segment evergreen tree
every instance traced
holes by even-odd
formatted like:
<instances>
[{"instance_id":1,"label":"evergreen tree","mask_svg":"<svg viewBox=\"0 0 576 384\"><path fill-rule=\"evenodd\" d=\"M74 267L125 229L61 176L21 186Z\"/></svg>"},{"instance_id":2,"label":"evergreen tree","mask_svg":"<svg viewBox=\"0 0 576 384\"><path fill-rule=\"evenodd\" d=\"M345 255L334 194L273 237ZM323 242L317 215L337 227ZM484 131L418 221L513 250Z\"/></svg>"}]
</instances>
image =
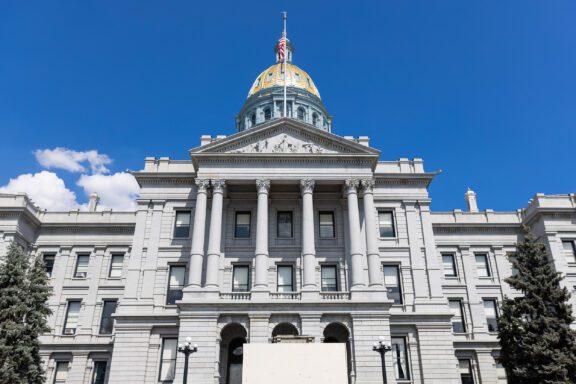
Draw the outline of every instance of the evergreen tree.
<instances>
[{"instance_id":1,"label":"evergreen tree","mask_svg":"<svg viewBox=\"0 0 576 384\"><path fill-rule=\"evenodd\" d=\"M519 273L505 280L509 285L524 294L520 297L504 299L498 324L501 349L500 361L506 369L509 384L526 384L530 383L549 384L574 383L576 376L576 354L575 333L569 326L574 320L568 300L570 296L567 289L560 287L561 273L554 272L544 245L537 243L533 235L525 228L525 239L517 245L517 253L512 262Z\"/></svg>"}]
</instances>

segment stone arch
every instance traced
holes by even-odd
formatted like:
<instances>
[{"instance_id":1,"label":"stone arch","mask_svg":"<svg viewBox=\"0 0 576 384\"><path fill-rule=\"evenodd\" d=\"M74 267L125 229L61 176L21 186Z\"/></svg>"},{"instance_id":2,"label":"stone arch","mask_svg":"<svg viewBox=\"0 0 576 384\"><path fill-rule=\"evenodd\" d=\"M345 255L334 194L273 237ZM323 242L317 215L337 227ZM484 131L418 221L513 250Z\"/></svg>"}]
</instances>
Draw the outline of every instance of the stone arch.
<instances>
[{"instance_id":1,"label":"stone arch","mask_svg":"<svg viewBox=\"0 0 576 384\"><path fill-rule=\"evenodd\" d=\"M349 383L355 383L355 356L353 346L353 336L351 318L346 315L324 315L321 320L322 342L327 343L345 343L346 345L348 380Z\"/></svg>"},{"instance_id":2,"label":"stone arch","mask_svg":"<svg viewBox=\"0 0 576 384\"><path fill-rule=\"evenodd\" d=\"M299 331L297 327L291 323L287 322L283 322L276 325L272 331L272 338L279 336L297 336L299 335Z\"/></svg>"},{"instance_id":3,"label":"stone arch","mask_svg":"<svg viewBox=\"0 0 576 384\"><path fill-rule=\"evenodd\" d=\"M220 384L240 384L241 382L243 350L242 348L248 339L248 333L246 328L238 322L231 322L221 326L220 335Z\"/></svg>"}]
</instances>

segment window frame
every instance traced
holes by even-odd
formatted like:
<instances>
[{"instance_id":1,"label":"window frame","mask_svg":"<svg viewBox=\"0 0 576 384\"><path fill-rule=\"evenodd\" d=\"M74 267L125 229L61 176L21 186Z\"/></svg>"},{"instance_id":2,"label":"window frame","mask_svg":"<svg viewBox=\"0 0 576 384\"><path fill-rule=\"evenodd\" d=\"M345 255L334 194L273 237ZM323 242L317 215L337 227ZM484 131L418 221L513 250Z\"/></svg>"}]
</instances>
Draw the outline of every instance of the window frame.
<instances>
[{"instance_id":1,"label":"window frame","mask_svg":"<svg viewBox=\"0 0 576 384\"><path fill-rule=\"evenodd\" d=\"M114 320L112 316L110 316L110 320L112 324L110 328L110 332L102 332L104 318L105 312L104 312L106 304L107 303L115 303L114 310L115 311L111 313L111 315L115 314L117 307L118 303L118 299L103 299L102 302L102 311L101 311L99 327L98 332L99 335L110 335L114 334Z\"/></svg>"},{"instance_id":2,"label":"window frame","mask_svg":"<svg viewBox=\"0 0 576 384\"><path fill-rule=\"evenodd\" d=\"M232 292L250 292L251 288L251 278L250 273L251 275L250 265L248 264L242 264L238 263L240 264L233 264L232 267ZM246 268L247 281L246 284L246 290L236 289L235 284L235 276L236 270L239 268Z\"/></svg>"},{"instance_id":3,"label":"window frame","mask_svg":"<svg viewBox=\"0 0 576 384\"><path fill-rule=\"evenodd\" d=\"M397 238L396 224L395 217L395 213L393 209L378 209L378 221L379 237L382 239L392 239ZM390 236L383 236L382 233L382 227L380 217L381 214L390 214L391 218L391 225L392 235Z\"/></svg>"},{"instance_id":4,"label":"window frame","mask_svg":"<svg viewBox=\"0 0 576 384\"><path fill-rule=\"evenodd\" d=\"M285 264L277 264L276 268L277 270L277 274L276 272L277 277L276 282L276 291L282 293L289 293L296 292L295 287L295 281L294 266L293 264L289 264L283 263ZM279 278L280 276L280 268L290 268L291 274L291 290L280 290ZM283 287L288 285L282 285L282 287Z\"/></svg>"},{"instance_id":5,"label":"window frame","mask_svg":"<svg viewBox=\"0 0 576 384\"><path fill-rule=\"evenodd\" d=\"M184 272L182 287L183 288L179 291L182 293L183 289L186 285L187 272L187 268L186 265L182 264L169 264L168 267L168 276L166 292L166 296L165 305L173 306L177 304L169 302L172 296L170 294L171 291L175 291L178 289L171 289L171 283L170 281L172 276L172 272L173 268L183 268ZM177 299L173 301L181 300L181 296L180 299Z\"/></svg>"},{"instance_id":6,"label":"window frame","mask_svg":"<svg viewBox=\"0 0 576 384\"><path fill-rule=\"evenodd\" d=\"M318 211L318 235L320 239L332 239L336 238L335 212L333 211ZM323 226L322 223L321 219L322 215L329 215L331 216L331 220L332 236L323 236L322 233L322 227L324 227L328 227L325 225Z\"/></svg>"},{"instance_id":7,"label":"window frame","mask_svg":"<svg viewBox=\"0 0 576 384\"><path fill-rule=\"evenodd\" d=\"M576 240L572 239L562 239L562 245L563 253L568 264L572 264L576 263ZM569 261L567 256L568 252L565 248L565 244L570 244L571 246L571 261L570 259Z\"/></svg>"},{"instance_id":8,"label":"window frame","mask_svg":"<svg viewBox=\"0 0 576 384\"><path fill-rule=\"evenodd\" d=\"M294 215L293 211L288 211L282 210L284 211L277 211L276 220L276 237L279 239L293 239L294 237ZM290 218L290 236L280 236L280 215L282 215L283 214L289 214Z\"/></svg>"},{"instance_id":9,"label":"window frame","mask_svg":"<svg viewBox=\"0 0 576 384\"><path fill-rule=\"evenodd\" d=\"M442 263L443 267L444 277L449 278L457 278L458 276L458 270L456 262L456 257L455 253L454 253L444 252L446 253L441 253L442 259ZM446 271L444 259L445 257L449 257L451 258L452 272L450 275L446 274Z\"/></svg>"},{"instance_id":10,"label":"window frame","mask_svg":"<svg viewBox=\"0 0 576 384\"><path fill-rule=\"evenodd\" d=\"M462 372L460 364L461 361L467 361L468 363L468 370L469 380L465 380L470 383L474 383L474 374L472 364L472 359L468 358L458 358L458 360L459 366L458 364L459 371L459 375L462 382L463 383L465 382L463 381L462 380Z\"/></svg>"},{"instance_id":11,"label":"window frame","mask_svg":"<svg viewBox=\"0 0 576 384\"><path fill-rule=\"evenodd\" d=\"M486 319L487 329L489 333L497 333L498 331L498 327L499 311L498 300L495 298L484 298L482 299L483 303L483 306L485 318ZM486 303L489 302L493 303L493 307L495 315L494 319L495 323L494 330L490 330L490 325L489 318L486 312Z\"/></svg>"},{"instance_id":12,"label":"window frame","mask_svg":"<svg viewBox=\"0 0 576 384\"><path fill-rule=\"evenodd\" d=\"M158 372L158 381L163 383L167 383L172 382L175 378L177 359L178 337L162 337L161 351L160 356L160 364ZM162 378L163 368L165 361L164 357L165 347L166 340L176 340L174 355L174 359L166 360L167 361L174 361L174 374L172 378L163 380Z\"/></svg>"},{"instance_id":13,"label":"window frame","mask_svg":"<svg viewBox=\"0 0 576 384\"><path fill-rule=\"evenodd\" d=\"M459 332L454 329L454 323L455 325L454 318L457 316L453 316L451 320L452 328L454 334L466 334L467 332L464 310L463 301L461 298L448 298L450 310L453 310L450 306L450 302L457 302L459 305L459 311L461 322L460 321L462 328L462 332Z\"/></svg>"},{"instance_id":14,"label":"window frame","mask_svg":"<svg viewBox=\"0 0 576 384\"><path fill-rule=\"evenodd\" d=\"M70 361L68 360L55 360L54 375L52 382L53 384L66 383L68 380L68 375L70 368ZM58 366L61 364L66 364L67 375L65 381L57 381L58 379Z\"/></svg>"},{"instance_id":15,"label":"window frame","mask_svg":"<svg viewBox=\"0 0 576 384\"><path fill-rule=\"evenodd\" d=\"M252 216L252 212L250 211L235 211L234 230L234 238L237 239L250 239L251 237ZM248 224L248 235L246 236L239 236L238 225L238 219L239 215L248 215L249 219Z\"/></svg>"},{"instance_id":16,"label":"window frame","mask_svg":"<svg viewBox=\"0 0 576 384\"><path fill-rule=\"evenodd\" d=\"M404 335L391 335L391 345L392 349L391 354L392 358L393 370L397 381L411 381L411 374L410 369L411 367L408 340L408 337ZM397 370L396 365L397 367L397 357L395 354L394 346L395 344L393 343L394 339L398 339L402 340L402 344L404 348L404 355L403 357L405 361L405 377L402 378L398 377Z\"/></svg>"},{"instance_id":17,"label":"window frame","mask_svg":"<svg viewBox=\"0 0 576 384\"><path fill-rule=\"evenodd\" d=\"M110 257L110 264L108 274L108 278L111 279L121 279L123 274L123 270L125 254L121 253L117 252L119 253L112 253ZM113 269L114 261L115 256L116 257L120 257L122 258L122 262L120 264L120 275L118 276L112 276L112 272L118 269Z\"/></svg>"},{"instance_id":18,"label":"window frame","mask_svg":"<svg viewBox=\"0 0 576 384\"><path fill-rule=\"evenodd\" d=\"M62 330L62 335L65 336L75 336L77 333L78 325L78 321L81 309L82 301L81 299L69 299L68 301L67 299L66 312ZM74 333L70 334L67 334L65 330L73 328L68 327L68 323L70 312L70 307L71 303L78 303L78 308L76 325L74 329Z\"/></svg>"},{"instance_id":19,"label":"window frame","mask_svg":"<svg viewBox=\"0 0 576 384\"><path fill-rule=\"evenodd\" d=\"M321 281L320 288L321 292L339 292L340 287L339 280L339 269L337 264L322 264L320 265ZM334 290L326 289L324 283L323 270L330 268L334 270Z\"/></svg>"},{"instance_id":20,"label":"window frame","mask_svg":"<svg viewBox=\"0 0 576 384\"><path fill-rule=\"evenodd\" d=\"M56 256L56 252L43 252L42 255L42 260L44 264L46 272L48 277L51 278L53 273L55 262ZM46 261L47 259L51 259L51 266L49 271L48 269L48 264Z\"/></svg>"},{"instance_id":21,"label":"window frame","mask_svg":"<svg viewBox=\"0 0 576 384\"><path fill-rule=\"evenodd\" d=\"M480 278L492 278L492 273L490 265L489 254L486 252L477 252L479 253L474 253L477 276ZM478 265L478 257L483 257L485 260L485 271L487 275L486 276L482 276L481 277L479 273L480 269Z\"/></svg>"},{"instance_id":22,"label":"window frame","mask_svg":"<svg viewBox=\"0 0 576 384\"><path fill-rule=\"evenodd\" d=\"M91 254L89 253L77 253L76 256L76 261L73 278L76 279L86 279L87 277L88 272L90 263L90 258ZM86 270L85 272L79 271L78 270L78 269L80 265L80 258L83 258L86 257L87 261L85 266ZM80 276L77 274L82 273L86 274L84 276Z\"/></svg>"},{"instance_id":23,"label":"window frame","mask_svg":"<svg viewBox=\"0 0 576 384\"><path fill-rule=\"evenodd\" d=\"M396 302L395 298L394 301L393 305L404 305L403 290L401 267L401 265L399 264L382 264L382 266L384 281L387 291L389 286L386 282L386 268L395 268L396 270L396 277L398 284L398 290L399 302Z\"/></svg>"},{"instance_id":24,"label":"window frame","mask_svg":"<svg viewBox=\"0 0 576 384\"><path fill-rule=\"evenodd\" d=\"M272 116L272 111L270 107L265 107L263 111L264 117L264 121L268 121L271 120Z\"/></svg>"},{"instance_id":25,"label":"window frame","mask_svg":"<svg viewBox=\"0 0 576 384\"><path fill-rule=\"evenodd\" d=\"M191 210L188 210L180 209L175 211L174 219L173 236L174 239L186 239L190 237L190 232L192 220L192 215ZM186 236L177 235L177 230L181 228L184 228L186 226L178 226L178 215L180 215L181 214L187 214L189 218L188 221L188 228Z\"/></svg>"},{"instance_id":26,"label":"window frame","mask_svg":"<svg viewBox=\"0 0 576 384\"><path fill-rule=\"evenodd\" d=\"M107 360L100 359L98 360L94 360L93 363L93 368L92 377L90 383L92 384L96 384L95 380L96 378L96 371L97 373L96 365L99 364L103 363L105 364L104 375L104 381L102 382L106 383L106 377L108 373L109 361Z\"/></svg>"}]
</instances>

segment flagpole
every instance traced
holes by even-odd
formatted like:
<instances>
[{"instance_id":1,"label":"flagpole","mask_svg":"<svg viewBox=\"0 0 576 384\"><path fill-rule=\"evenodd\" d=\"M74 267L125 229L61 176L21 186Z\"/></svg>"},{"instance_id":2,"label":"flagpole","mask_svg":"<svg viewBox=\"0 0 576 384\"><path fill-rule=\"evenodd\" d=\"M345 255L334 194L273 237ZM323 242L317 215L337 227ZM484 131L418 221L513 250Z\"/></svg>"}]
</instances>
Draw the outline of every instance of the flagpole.
<instances>
[{"instance_id":1,"label":"flagpole","mask_svg":"<svg viewBox=\"0 0 576 384\"><path fill-rule=\"evenodd\" d=\"M286 24L287 16L287 12L282 12L283 14L284 30L283 29L284 45L284 55L283 59L284 77L283 102L283 116L287 118L287 77L286 64L286 60L288 53L287 43Z\"/></svg>"}]
</instances>

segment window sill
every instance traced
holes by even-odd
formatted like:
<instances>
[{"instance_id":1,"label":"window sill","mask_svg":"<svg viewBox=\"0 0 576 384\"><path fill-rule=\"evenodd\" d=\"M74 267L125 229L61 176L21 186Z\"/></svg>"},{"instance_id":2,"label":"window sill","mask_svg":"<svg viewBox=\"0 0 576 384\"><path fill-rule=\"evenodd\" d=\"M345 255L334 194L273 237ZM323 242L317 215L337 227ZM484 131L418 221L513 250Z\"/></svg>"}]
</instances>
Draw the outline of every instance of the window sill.
<instances>
[{"instance_id":1,"label":"window sill","mask_svg":"<svg viewBox=\"0 0 576 384\"><path fill-rule=\"evenodd\" d=\"M122 280L122 277L108 277L107 280Z\"/></svg>"},{"instance_id":2,"label":"window sill","mask_svg":"<svg viewBox=\"0 0 576 384\"><path fill-rule=\"evenodd\" d=\"M71 280L76 281L80 281L87 280L87 277L72 277Z\"/></svg>"}]
</instances>

